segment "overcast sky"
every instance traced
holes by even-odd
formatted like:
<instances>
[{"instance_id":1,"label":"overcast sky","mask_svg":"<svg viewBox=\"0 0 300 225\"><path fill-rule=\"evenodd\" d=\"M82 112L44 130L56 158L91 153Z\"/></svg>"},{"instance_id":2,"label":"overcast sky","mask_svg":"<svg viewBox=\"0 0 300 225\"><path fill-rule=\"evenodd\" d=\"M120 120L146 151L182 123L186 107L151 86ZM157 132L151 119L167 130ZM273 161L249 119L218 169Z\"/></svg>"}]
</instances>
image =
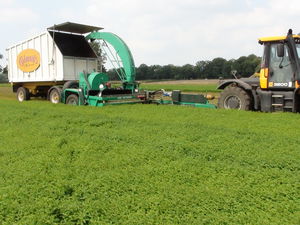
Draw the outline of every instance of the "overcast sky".
<instances>
[{"instance_id":1,"label":"overcast sky","mask_svg":"<svg viewBox=\"0 0 300 225\"><path fill-rule=\"evenodd\" d=\"M70 1L56 0L45 1L37 0L22 1L18 0L0 0L0 53L5 54L6 47L10 46L34 35L42 33L50 26L68 21L105 27L104 31L112 32L120 36L128 45L132 52L137 66L144 62L149 65L156 64L164 65L169 64L182 65L187 63L194 64L200 60L210 60L216 57L222 57L227 59L236 58L243 55L256 54L261 55L261 47L257 42L258 37L269 36L286 35L288 28L293 28L294 33L300 33L299 17L300 13L300 0L294 0L285 1L279 0L185 0L74 0Z\"/></svg>"}]
</instances>

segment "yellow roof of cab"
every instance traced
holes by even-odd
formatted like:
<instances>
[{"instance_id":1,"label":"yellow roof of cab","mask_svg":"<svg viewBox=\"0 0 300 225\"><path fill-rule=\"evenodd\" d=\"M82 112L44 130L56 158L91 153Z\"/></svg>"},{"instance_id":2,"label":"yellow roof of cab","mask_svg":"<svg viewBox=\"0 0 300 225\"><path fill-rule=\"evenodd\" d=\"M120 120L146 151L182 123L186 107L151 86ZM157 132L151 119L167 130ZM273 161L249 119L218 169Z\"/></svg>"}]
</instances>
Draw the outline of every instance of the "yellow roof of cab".
<instances>
[{"instance_id":1,"label":"yellow roof of cab","mask_svg":"<svg viewBox=\"0 0 300 225\"><path fill-rule=\"evenodd\" d=\"M277 41L281 41L286 39L286 36L275 36L273 37L265 37L259 38L259 42L268 42ZM300 38L300 35L293 35L294 38Z\"/></svg>"}]
</instances>

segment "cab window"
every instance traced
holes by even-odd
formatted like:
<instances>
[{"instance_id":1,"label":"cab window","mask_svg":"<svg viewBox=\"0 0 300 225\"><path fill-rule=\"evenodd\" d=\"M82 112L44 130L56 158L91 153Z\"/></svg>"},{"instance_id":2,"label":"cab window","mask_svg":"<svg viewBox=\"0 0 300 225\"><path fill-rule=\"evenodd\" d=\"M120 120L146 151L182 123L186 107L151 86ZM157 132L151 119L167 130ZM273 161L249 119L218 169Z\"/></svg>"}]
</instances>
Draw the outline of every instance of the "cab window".
<instances>
[{"instance_id":1,"label":"cab window","mask_svg":"<svg viewBox=\"0 0 300 225\"><path fill-rule=\"evenodd\" d=\"M270 61L269 65L270 71L270 76L269 81L277 83L289 83L289 87L291 84L293 76L293 72L291 64L289 57L288 49L286 45L284 45L284 57L278 57L277 52L277 44L272 44L270 50Z\"/></svg>"}]
</instances>

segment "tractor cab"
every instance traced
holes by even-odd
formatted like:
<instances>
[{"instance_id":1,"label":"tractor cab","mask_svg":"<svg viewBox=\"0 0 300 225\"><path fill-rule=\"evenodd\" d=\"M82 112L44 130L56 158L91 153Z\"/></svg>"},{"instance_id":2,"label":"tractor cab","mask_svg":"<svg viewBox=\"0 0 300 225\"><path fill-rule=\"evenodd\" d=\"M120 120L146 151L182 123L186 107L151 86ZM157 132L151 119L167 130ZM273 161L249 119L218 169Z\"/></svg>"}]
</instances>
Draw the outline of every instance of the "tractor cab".
<instances>
[{"instance_id":1,"label":"tractor cab","mask_svg":"<svg viewBox=\"0 0 300 225\"><path fill-rule=\"evenodd\" d=\"M260 86L262 89L277 90L292 90L299 87L299 83L300 79L299 74L299 66L300 44L300 35L295 35L289 34L287 36L260 38L258 42L264 46L264 52L262 60L262 64L260 74Z\"/></svg>"}]
</instances>

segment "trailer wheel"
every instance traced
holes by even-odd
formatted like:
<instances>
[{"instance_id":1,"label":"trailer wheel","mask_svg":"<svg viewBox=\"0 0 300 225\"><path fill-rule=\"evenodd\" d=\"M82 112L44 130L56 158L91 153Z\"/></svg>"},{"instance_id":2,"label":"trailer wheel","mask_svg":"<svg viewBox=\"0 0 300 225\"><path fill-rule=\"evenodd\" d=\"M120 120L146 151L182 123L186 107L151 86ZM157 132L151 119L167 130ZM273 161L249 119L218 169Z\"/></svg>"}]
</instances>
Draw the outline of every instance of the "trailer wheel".
<instances>
[{"instance_id":1,"label":"trailer wheel","mask_svg":"<svg viewBox=\"0 0 300 225\"><path fill-rule=\"evenodd\" d=\"M30 94L28 89L23 87L19 87L17 90L17 98L19 102L21 102L25 101L30 100Z\"/></svg>"},{"instance_id":2,"label":"trailer wheel","mask_svg":"<svg viewBox=\"0 0 300 225\"><path fill-rule=\"evenodd\" d=\"M55 87L50 91L49 98L50 102L54 104L58 104L60 102L61 98L61 88L57 87Z\"/></svg>"},{"instance_id":3,"label":"trailer wheel","mask_svg":"<svg viewBox=\"0 0 300 225\"><path fill-rule=\"evenodd\" d=\"M248 93L243 89L239 87L235 86L229 86L225 88L223 92L221 92L220 97L218 101L218 108L231 109L246 110L250 110L251 108L251 99Z\"/></svg>"},{"instance_id":4,"label":"trailer wheel","mask_svg":"<svg viewBox=\"0 0 300 225\"><path fill-rule=\"evenodd\" d=\"M68 96L66 100L66 104L73 105L78 105L79 101L79 99L77 95L73 94L72 94Z\"/></svg>"}]
</instances>

